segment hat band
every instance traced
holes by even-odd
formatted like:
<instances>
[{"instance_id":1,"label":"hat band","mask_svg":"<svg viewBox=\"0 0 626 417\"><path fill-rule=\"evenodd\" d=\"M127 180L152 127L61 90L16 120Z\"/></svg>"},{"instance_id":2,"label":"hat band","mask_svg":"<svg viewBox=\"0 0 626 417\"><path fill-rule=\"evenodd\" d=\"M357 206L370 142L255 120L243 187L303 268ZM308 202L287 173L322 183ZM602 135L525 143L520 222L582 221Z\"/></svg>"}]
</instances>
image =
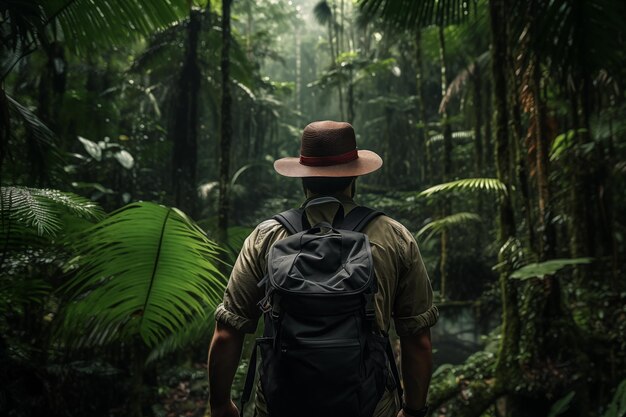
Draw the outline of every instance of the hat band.
<instances>
[{"instance_id":1,"label":"hat band","mask_svg":"<svg viewBox=\"0 0 626 417\"><path fill-rule=\"evenodd\" d=\"M355 149L340 155L320 156L308 156L300 155L300 164L308 166L328 166L340 164L349 162L354 160L358 158L358 154L357 149Z\"/></svg>"}]
</instances>

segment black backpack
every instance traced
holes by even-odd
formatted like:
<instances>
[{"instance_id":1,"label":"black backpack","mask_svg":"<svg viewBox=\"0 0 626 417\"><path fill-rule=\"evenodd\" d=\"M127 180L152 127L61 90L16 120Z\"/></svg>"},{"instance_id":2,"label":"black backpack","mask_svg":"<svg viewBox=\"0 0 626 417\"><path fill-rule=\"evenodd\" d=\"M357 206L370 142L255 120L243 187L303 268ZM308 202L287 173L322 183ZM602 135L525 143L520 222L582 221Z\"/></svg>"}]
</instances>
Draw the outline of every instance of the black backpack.
<instances>
[{"instance_id":1,"label":"black backpack","mask_svg":"<svg viewBox=\"0 0 626 417\"><path fill-rule=\"evenodd\" d=\"M332 202L339 203L339 209L332 225L324 222L310 227L303 208L289 210L273 217L289 231L289 236L275 243L269 250L267 274L258 286L265 286L265 296L259 305L264 314L264 335L257 340L251 357L241 402L241 414L251 395L255 376L257 347L261 353L260 380L270 417L371 417L389 381L397 388L400 399L402 394L395 362L387 334L375 333L371 327L375 319L374 301L377 285L368 237L361 232L368 222L383 213L361 206L354 208L344 219L343 206L333 197L322 197L309 201L305 207ZM394 380L387 372L390 367Z\"/></svg>"}]
</instances>

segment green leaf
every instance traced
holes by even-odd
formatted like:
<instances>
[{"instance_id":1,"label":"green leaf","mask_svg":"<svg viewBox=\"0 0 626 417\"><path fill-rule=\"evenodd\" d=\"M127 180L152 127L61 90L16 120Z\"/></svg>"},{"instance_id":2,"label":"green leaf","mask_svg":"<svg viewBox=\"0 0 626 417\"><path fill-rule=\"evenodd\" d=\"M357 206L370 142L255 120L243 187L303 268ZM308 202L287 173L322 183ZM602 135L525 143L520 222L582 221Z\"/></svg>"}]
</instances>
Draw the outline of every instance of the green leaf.
<instances>
[{"instance_id":1,"label":"green leaf","mask_svg":"<svg viewBox=\"0 0 626 417\"><path fill-rule=\"evenodd\" d=\"M189 3L185 0L132 0L109 0L105 1L83 0L36 0L49 21L56 21L63 33L65 41L77 51L87 53L101 47L125 45L142 37L163 29L186 16L189 10Z\"/></svg>"},{"instance_id":2,"label":"green leaf","mask_svg":"<svg viewBox=\"0 0 626 417\"><path fill-rule=\"evenodd\" d=\"M523 280L534 278L543 278L546 276L553 275L563 268L567 266L583 264L587 264L593 261L593 258L576 258L572 259L555 259L539 263L531 263L517 270L511 274L511 278Z\"/></svg>"},{"instance_id":3,"label":"green leaf","mask_svg":"<svg viewBox=\"0 0 626 417\"><path fill-rule=\"evenodd\" d=\"M208 320L209 314L221 299L226 280L218 269L220 248L206 237L205 233L180 210L146 202L137 202L123 207L98 224L73 237L76 274L62 289L70 300L63 314L64 319L57 334L70 345L87 346L102 345L139 336L151 348L174 334L179 343L186 343L191 336L180 331L200 316Z\"/></svg>"},{"instance_id":4,"label":"green leaf","mask_svg":"<svg viewBox=\"0 0 626 417\"><path fill-rule=\"evenodd\" d=\"M122 149L114 154L115 159L125 168L127 169L131 169L134 165L134 159L132 155L127 151Z\"/></svg>"},{"instance_id":5,"label":"green leaf","mask_svg":"<svg viewBox=\"0 0 626 417\"><path fill-rule=\"evenodd\" d=\"M61 218L63 214L68 212L75 216L92 221L97 221L104 217L104 212L97 204L83 197L74 194L51 189L41 189L16 186L0 187L0 203L3 232L12 223L16 223L28 228L34 228L39 236L56 236L61 229L62 222Z\"/></svg>"},{"instance_id":6,"label":"green leaf","mask_svg":"<svg viewBox=\"0 0 626 417\"><path fill-rule=\"evenodd\" d=\"M626 416L626 378L618 386L616 390L613 398L607 409L601 417L622 417Z\"/></svg>"},{"instance_id":7,"label":"green leaf","mask_svg":"<svg viewBox=\"0 0 626 417\"><path fill-rule=\"evenodd\" d=\"M566 132L557 136L554 140L550 152L550 160L553 161L557 160L566 152L570 150L575 144L575 138L577 134L583 134L587 132L587 129L574 129Z\"/></svg>"},{"instance_id":8,"label":"green leaf","mask_svg":"<svg viewBox=\"0 0 626 417\"><path fill-rule=\"evenodd\" d=\"M571 401L575 395L574 390L565 396L554 403L549 411L548 417L555 417L561 414L566 411L569 407Z\"/></svg>"},{"instance_id":9,"label":"green leaf","mask_svg":"<svg viewBox=\"0 0 626 417\"><path fill-rule=\"evenodd\" d=\"M78 136L78 139L83 145L88 154L94 159L98 161L101 161L102 155L102 149L95 142L91 141L90 140L80 136Z\"/></svg>"},{"instance_id":10,"label":"green leaf","mask_svg":"<svg viewBox=\"0 0 626 417\"><path fill-rule=\"evenodd\" d=\"M464 189L477 190L481 189L489 191L494 191L506 195L507 192L506 187L501 181L495 178L470 178L466 179L462 179L454 181L433 186L419 193L418 196L430 197L431 195L442 192L459 189Z\"/></svg>"},{"instance_id":11,"label":"green leaf","mask_svg":"<svg viewBox=\"0 0 626 417\"><path fill-rule=\"evenodd\" d=\"M426 238L422 240L422 244L431 239L430 238L435 234L447 229L467 223L481 221L481 217L476 214L467 212L460 212L430 222L423 227L417 232L416 237L420 238L428 232L430 232Z\"/></svg>"}]
</instances>

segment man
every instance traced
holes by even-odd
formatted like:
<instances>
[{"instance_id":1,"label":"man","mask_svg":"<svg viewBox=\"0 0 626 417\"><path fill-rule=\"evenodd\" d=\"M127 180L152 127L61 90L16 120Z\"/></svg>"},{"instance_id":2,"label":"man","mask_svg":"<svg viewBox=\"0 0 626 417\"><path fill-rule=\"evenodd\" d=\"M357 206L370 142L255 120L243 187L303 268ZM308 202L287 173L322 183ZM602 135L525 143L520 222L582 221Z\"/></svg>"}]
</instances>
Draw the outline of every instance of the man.
<instances>
[{"instance_id":1,"label":"man","mask_svg":"<svg viewBox=\"0 0 626 417\"><path fill-rule=\"evenodd\" d=\"M427 414L426 397L432 371L432 354L429 328L437 322L438 312L432 301L432 288L417 245L411 233L399 223L386 216L379 216L366 226L363 232L369 237L376 276L378 280L378 291L375 297L376 317L375 324L378 330L388 332L393 317L396 332L400 338L402 379L404 390L404 404L400 405L395 391L386 390L375 409L374 417L421 417ZM257 285L267 272L267 253L272 244L288 236L287 230L275 220L267 220L259 225L246 240L234 267L223 300L216 310L216 327L209 351L208 367L210 387L210 404L213 417L239 417L239 411L230 397L231 385L239 362L245 333L254 333L261 312L257 304L264 296L264 290ZM301 140L301 155L297 158L285 158L275 161L274 168L281 175L301 178L307 198L329 195L339 200L346 214L358 205L353 201L356 177L376 171L382 166L382 159L372 151L357 150L354 129L347 123L326 121L311 123L304 129ZM321 221L332 222L339 205L331 202L306 208L306 214L310 224L317 224ZM261 417L268 416L262 391L257 387L256 413Z\"/></svg>"}]
</instances>

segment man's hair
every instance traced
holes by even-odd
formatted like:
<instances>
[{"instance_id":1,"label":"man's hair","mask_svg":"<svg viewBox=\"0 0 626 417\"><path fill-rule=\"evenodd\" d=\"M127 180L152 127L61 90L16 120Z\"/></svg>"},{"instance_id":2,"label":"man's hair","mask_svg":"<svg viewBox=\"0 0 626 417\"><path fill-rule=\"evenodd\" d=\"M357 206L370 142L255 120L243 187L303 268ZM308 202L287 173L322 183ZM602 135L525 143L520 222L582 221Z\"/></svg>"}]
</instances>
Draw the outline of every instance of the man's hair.
<instances>
[{"instance_id":1,"label":"man's hair","mask_svg":"<svg viewBox=\"0 0 626 417\"><path fill-rule=\"evenodd\" d=\"M333 194L345 190L356 177L304 177L302 180L303 188L310 191L315 194Z\"/></svg>"}]
</instances>

